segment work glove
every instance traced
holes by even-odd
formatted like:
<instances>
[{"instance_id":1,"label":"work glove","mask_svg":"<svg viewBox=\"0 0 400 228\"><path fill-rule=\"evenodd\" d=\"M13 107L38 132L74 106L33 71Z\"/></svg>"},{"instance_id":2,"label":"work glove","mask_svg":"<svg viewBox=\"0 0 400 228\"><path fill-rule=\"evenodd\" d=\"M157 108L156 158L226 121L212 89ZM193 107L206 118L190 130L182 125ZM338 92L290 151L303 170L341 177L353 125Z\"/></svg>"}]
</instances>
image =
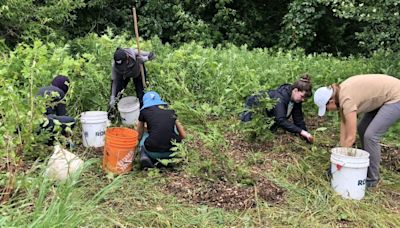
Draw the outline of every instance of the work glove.
<instances>
[{"instance_id":1,"label":"work glove","mask_svg":"<svg viewBox=\"0 0 400 228\"><path fill-rule=\"evenodd\" d=\"M109 104L109 107L107 112L108 116L108 119L111 120L115 118L115 112L116 114L115 108L116 102L115 97L111 97Z\"/></svg>"},{"instance_id":2,"label":"work glove","mask_svg":"<svg viewBox=\"0 0 400 228\"><path fill-rule=\"evenodd\" d=\"M152 52L151 52L147 55L137 55L136 57L136 61L142 64L147 61L153 60L156 57L154 53Z\"/></svg>"},{"instance_id":3,"label":"work glove","mask_svg":"<svg viewBox=\"0 0 400 228\"><path fill-rule=\"evenodd\" d=\"M148 56L148 60L152 60L156 58L156 55L152 52L150 52Z\"/></svg>"},{"instance_id":4,"label":"work glove","mask_svg":"<svg viewBox=\"0 0 400 228\"><path fill-rule=\"evenodd\" d=\"M113 96L111 96L109 104L109 107L115 107L116 101L115 97Z\"/></svg>"},{"instance_id":5,"label":"work glove","mask_svg":"<svg viewBox=\"0 0 400 228\"><path fill-rule=\"evenodd\" d=\"M313 141L313 136L311 134L304 130L303 129L300 133L300 135L304 138L310 143L314 142Z\"/></svg>"}]
</instances>

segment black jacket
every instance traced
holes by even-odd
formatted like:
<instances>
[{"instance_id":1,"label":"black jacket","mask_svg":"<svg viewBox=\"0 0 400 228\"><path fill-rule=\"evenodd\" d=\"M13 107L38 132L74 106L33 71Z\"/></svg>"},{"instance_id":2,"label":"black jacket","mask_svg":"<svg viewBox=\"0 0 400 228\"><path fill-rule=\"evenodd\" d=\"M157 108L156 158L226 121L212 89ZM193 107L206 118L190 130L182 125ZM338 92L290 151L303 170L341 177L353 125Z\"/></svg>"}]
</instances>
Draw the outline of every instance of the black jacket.
<instances>
[{"instance_id":1,"label":"black jacket","mask_svg":"<svg viewBox=\"0 0 400 228\"><path fill-rule=\"evenodd\" d=\"M274 117L275 122L271 129L275 129L280 127L290 132L295 133L299 133L303 130L307 131L307 129L304 120L302 109L302 103L294 103L293 108L291 113L287 118L287 111L289 103L291 99L292 87L290 84L283 84L276 89L268 90L269 98L278 100L275 106L272 110L267 110L267 115L270 117ZM292 115L293 123L287 120Z\"/></svg>"},{"instance_id":2,"label":"black jacket","mask_svg":"<svg viewBox=\"0 0 400 228\"><path fill-rule=\"evenodd\" d=\"M36 96L50 96L51 98L46 105L46 111L45 115L52 115L63 116L67 114L65 102L64 98L65 96L64 92L60 88L53 86L48 86L44 87L41 87L38 92Z\"/></svg>"},{"instance_id":3,"label":"black jacket","mask_svg":"<svg viewBox=\"0 0 400 228\"><path fill-rule=\"evenodd\" d=\"M148 133L149 135L144 142L146 150L153 152L172 152L171 149L175 146L171 143L174 141L181 142L181 137L175 131L176 122L177 116L174 110L168 109L168 106L164 105L155 105L142 109L140 113L138 120L147 124Z\"/></svg>"}]
</instances>

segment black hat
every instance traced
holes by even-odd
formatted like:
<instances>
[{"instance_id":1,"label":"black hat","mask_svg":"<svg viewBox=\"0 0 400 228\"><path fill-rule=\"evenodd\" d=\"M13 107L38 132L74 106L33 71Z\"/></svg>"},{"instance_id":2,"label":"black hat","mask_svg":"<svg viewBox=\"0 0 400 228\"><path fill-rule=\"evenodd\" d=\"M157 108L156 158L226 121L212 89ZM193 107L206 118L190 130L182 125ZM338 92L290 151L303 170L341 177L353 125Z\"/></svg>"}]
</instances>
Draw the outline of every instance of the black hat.
<instances>
[{"instance_id":1,"label":"black hat","mask_svg":"<svg viewBox=\"0 0 400 228\"><path fill-rule=\"evenodd\" d=\"M118 65L122 64L126 59L127 61L127 55L125 51L121 48L117 48L117 49L114 54L114 60L117 65Z\"/></svg>"},{"instance_id":2,"label":"black hat","mask_svg":"<svg viewBox=\"0 0 400 228\"><path fill-rule=\"evenodd\" d=\"M69 83L70 81L68 77L66 76L60 75L58 75L53 79L52 84L52 85L61 89L65 93L67 93L69 87Z\"/></svg>"}]
</instances>

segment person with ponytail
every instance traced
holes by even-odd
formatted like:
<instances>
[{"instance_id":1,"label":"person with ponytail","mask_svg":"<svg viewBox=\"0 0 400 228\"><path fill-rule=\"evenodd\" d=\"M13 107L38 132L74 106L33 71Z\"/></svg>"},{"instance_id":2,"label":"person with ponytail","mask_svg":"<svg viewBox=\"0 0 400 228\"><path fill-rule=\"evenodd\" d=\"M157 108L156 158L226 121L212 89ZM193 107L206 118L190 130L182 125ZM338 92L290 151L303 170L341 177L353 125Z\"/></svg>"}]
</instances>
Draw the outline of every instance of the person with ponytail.
<instances>
[{"instance_id":1,"label":"person with ponytail","mask_svg":"<svg viewBox=\"0 0 400 228\"><path fill-rule=\"evenodd\" d=\"M247 122L252 120L253 113L251 110L252 107L259 105L259 98L267 93L268 96L272 99L276 99L277 101L276 105L271 109L266 111L267 117L274 117L274 123L270 130L275 130L279 127L289 132L297 134L309 142L313 142L313 137L307 130L302 109L302 103L308 98L312 96L312 85L310 76L307 74L303 74L297 81L292 84L284 84L275 89L268 90L267 92L264 91L248 97L245 104L246 111L242 112L240 117L242 122ZM291 116L293 122L288 121Z\"/></svg>"}]
</instances>

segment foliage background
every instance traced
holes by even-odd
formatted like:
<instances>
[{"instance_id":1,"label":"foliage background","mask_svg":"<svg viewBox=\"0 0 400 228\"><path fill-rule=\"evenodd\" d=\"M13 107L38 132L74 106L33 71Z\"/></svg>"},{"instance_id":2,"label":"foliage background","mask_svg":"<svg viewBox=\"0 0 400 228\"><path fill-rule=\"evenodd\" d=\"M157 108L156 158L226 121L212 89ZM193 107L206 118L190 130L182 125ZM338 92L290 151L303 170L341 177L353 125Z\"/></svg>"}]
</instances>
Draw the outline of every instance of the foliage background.
<instances>
[{"instance_id":1,"label":"foliage background","mask_svg":"<svg viewBox=\"0 0 400 228\"><path fill-rule=\"evenodd\" d=\"M127 32L133 35L132 5L137 8L140 32L146 40L157 35L163 43L178 45L191 41L201 42L207 46L215 46L219 44L232 43L239 46L246 44L250 48L295 48L299 47L304 49L306 53L325 52L346 56L352 54L370 55L374 51L381 49L398 51L400 37L399 14L400 9L398 0L357 1L353 0L282 0L284 1L207 0L180 1L174 0L156 0L140 1L136 0L122 1L100 0L68 0L58 1L54 0L36 1L10 0L0 0L0 35L8 46L14 46L20 41L26 41L38 35L43 40L57 42L61 39L69 39L85 36L89 31L102 35L109 29L118 33Z\"/></svg>"}]
</instances>

